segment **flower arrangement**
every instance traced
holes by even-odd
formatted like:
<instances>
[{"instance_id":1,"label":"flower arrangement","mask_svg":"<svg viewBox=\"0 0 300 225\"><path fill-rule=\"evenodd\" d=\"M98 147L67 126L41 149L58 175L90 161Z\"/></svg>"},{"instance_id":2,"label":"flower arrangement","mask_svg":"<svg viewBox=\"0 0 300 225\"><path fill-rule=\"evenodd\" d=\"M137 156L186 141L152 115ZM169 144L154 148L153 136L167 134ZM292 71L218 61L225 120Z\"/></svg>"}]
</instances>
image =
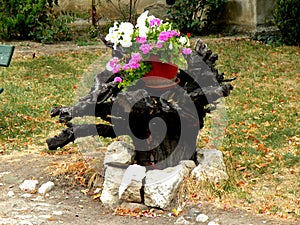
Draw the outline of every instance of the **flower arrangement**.
<instances>
[{"instance_id":1,"label":"flower arrangement","mask_svg":"<svg viewBox=\"0 0 300 225\"><path fill-rule=\"evenodd\" d=\"M126 51L122 58L113 57L107 65L107 69L111 71L115 74L117 73L121 75L115 78L115 82L119 82L119 87L125 87L131 83L141 78L151 70L151 65L149 62L150 56L158 56L160 61L164 63L176 64L179 68L187 65L184 56L192 53L190 46L189 37L188 35L181 35L179 31L172 28L172 23L164 22L160 19L153 16L148 16L148 11L146 11L138 17L135 27L132 23L126 22L120 22L122 23L115 22L113 27L110 28L105 40L112 43L115 50L120 46Z\"/></svg>"}]
</instances>

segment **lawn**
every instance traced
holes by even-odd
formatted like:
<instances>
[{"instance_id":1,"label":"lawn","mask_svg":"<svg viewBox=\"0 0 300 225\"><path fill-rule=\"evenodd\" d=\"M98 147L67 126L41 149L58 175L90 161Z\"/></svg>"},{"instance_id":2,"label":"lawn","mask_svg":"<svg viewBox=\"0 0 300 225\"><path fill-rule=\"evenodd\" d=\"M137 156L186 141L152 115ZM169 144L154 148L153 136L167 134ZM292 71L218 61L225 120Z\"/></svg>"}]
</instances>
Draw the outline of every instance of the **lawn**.
<instances>
[{"instance_id":1,"label":"lawn","mask_svg":"<svg viewBox=\"0 0 300 225\"><path fill-rule=\"evenodd\" d=\"M187 197L196 201L209 200L246 208L258 213L271 214L282 217L295 219L300 217L300 127L299 120L300 108L299 104L300 90L300 52L299 47L282 46L278 47L265 45L258 42L238 38L236 39L204 39L211 50L220 55L217 64L219 71L224 72L227 77L238 77L233 83L235 89L226 100L226 114L227 122L225 136L221 145L217 147L223 151L227 165L230 178L227 182L217 185L211 185L209 193L202 194L201 185L191 185L187 187L188 193ZM45 139L52 137L65 127L49 116L51 107L58 104L65 105L73 104L77 88L82 76L90 71L90 65L100 58L103 53L82 52L62 53L56 55L31 58L14 58L9 68L0 68L0 85L6 90L0 96L1 105L0 110L0 153L5 154L30 149L46 150ZM206 141L199 140L199 147L204 147ZM202 132L209 134L209 127Z\"/></svg>"}]
</instances>

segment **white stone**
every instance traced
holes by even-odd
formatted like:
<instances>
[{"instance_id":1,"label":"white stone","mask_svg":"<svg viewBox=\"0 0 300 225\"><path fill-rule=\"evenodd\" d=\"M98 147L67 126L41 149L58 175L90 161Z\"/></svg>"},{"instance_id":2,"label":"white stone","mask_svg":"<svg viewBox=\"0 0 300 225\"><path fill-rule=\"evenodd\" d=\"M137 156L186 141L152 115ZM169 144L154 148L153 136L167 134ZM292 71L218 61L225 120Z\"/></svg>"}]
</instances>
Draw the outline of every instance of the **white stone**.
<instances>
[{"instance_id":1,"label":"white stone","mask_svg":"<svg viewBox=\"0 0 300 225\"><path fill-rule=\"evenodd\" d=\"M146 168L142 166L138 165L130 165L126 170L122 179L121 186L120 184L119 191L119 198L122 200L129 202L138 202L138 203L142 201L142 198L140 194L140 191L143 185L143 179L145 178L146 174Z\"/></svg>"},{"instance_id":2,"label":"white stone","mask_svg":"<svg viewBox=\"0 0 300 225\"><path fill-rule=\"evenodd\" d=\"M14 192L12 191L8 191L7 196L9 197L13 197L14 196Z\"/></svg>"},{"instance_id":3,"label":"white stone","mask_svg":"<svg viewBox=\"0 0 300 225\"><path fill-rule=\"evenodd\" d=\"M35 190L37 185L39 182L36 180L24 180L24 181L19 187L22 191L31 192Z\"/></svg>"},{"instance_id":4,"label":"white stone","mask_svg":"<svg viewBox=\"0 0 300 225\"><path fill-rule=\"evenodd\" d=\"M210 222L206 225L218 225L220 224L213 221Z\"/></svg>"},{"instance_id":5,"label":"white stone","mask_svg":"<svg viewBox=\"0 0 300 225\"><path fill-rule=\"evenodd\" d=\"M226 171L226 167L223 159L223 155L222 152L216 149L197 149L197 160L201 165L205 165L207 166L216 168L220 170Z\"/></svg>"},{"instance_id":6,"label":"white stone","mask_svg":"<svg viewBox=\"0 0 300 225\"><path fill-rule=\"evenodd\" d=\"M106 154L104 160L104 164L113 163L118 163L125 164L129 165L132 164L135 155L135 151L133 147L134 146L129 145L124 142L120 141L115 141L117 142L114 142L108 146Z\"/></svg>"},{"instance_id":7,"label":"white stone","mask_svg":"<svg viewBox=\"0 0 300 225\"><path fill-rule=\"evenodd\" d=\"M45 183L41 185L42 186L38 189L38 193L40 194L44 194L43 195L51 191L54 187L55 186L53 182L49 181Z\"/></svg>"},{"instance_id":8,"label":"white stone","mask_svg":"<svg viewBox=\"0 0 300 225\"><path fill-rule=\"evenodd\" d=\"M63 214L63 212L61 211L53 211L52 214L58 216L64 215Z\"/></svg>"},{"instance_id":9,"label":"white stone","mask_svg":"<svg viewBox=\"0 0 300 225\"><path fill-rule=\"evenodd\" d=\"M175 222L176 225L187 225L192 224L182 216L180 216Z\"/></svg>"},{"instance_id":10,"label":"white stone","mask_svg":"<svg viewBox=\"0 0 300 225\"><path fill-rule=\"evenodd\" d=\"M32 225L34 224L30 222L25 220L22 220L22 222L21 220L19 224L22 225Z\"/></svg>"},{"instance_id":11,"label":"white stone","mask_svg":"<svg viewBox=\"0 0 300 225\"><path fill-rule=\"evenodd\" d=\"M26 198L31 198L32 196L32 194L26 193L27 194L22 194L21 197Z\"/></svg>"},{"instance_id":12,"label":"white stone","mask_svg":"<svg viewBox=\"0 0 300 225\"><path fill-rule=\"evenodd\" d=\"M209 182L217 183L222 181L228 179L228 176L226 172L222 170L220 170L216 168L205 165L203 165L199 164L196 168L193 169L191 173L191 177L194 177L201 181L211 181Z\"/></svg>"},{"instance_id":13,"label":"white stone","mask_svg":"<svg viewBox=\"0 0 300 225\"><path fill-rule=\"evenodd\" d=\"M174 200L177 194L179 188L183 181L184 177L188 175L190 171L184 164L182 164L175 167L170 167L163 170L151 170L146 173L146 176L144 189L144 193L145 205L153 207L158 207L163 209L167 209L171 204L172 200Z\"/></svg>"},{"instance_id":14,"label":"white stone","mask_svg":"<svg viewBox=\"0 0 300 225\"><path fill-rule=\"evenodd\" d=\"M199 214L196 218L196 221L199 222L203 223L207 221L208 221L209 217L207 215L203 214Z\"/></svg>"},{"instance_id":15,"label":"white stone","mask_svg":"<svg viewBox=\"0 0 300 225\"><path fill-rule=\"evenodd\" d=\"M120 204L119 196L118 194L119 192L119 188L121 184L123 176L126 170L126 168L121 168L109 166L107 166L105 170L105 179L103 184L103 188L100 199L101 201L104 205L113 206Z\"/></svg>"}]
</instances>

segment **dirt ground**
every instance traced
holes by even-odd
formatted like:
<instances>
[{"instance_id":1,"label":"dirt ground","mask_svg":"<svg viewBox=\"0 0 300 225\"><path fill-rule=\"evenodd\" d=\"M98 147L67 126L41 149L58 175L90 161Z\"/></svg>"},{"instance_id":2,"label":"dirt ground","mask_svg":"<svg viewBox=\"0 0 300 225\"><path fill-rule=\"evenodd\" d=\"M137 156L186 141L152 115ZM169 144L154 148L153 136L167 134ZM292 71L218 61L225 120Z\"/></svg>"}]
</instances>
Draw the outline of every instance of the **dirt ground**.
<instances>
[{"instance_id":1,"label":"dirt ground","mask_svg":"<svg viewBox=\"0 0 300 225\"><path fill-rule=\"evenodd\" d=\"M174 217L169 215L170 212L162 212L156 209L159 212L157 217L153 218L144 217L140 218L136 218L127 216L119 216L114 214L114 210L103 206L99 200L93 200L91 196L85 195L82 191L84 187L77 185L72 185L66 180L50 174L56 169L53 165L78 160L77 155L52 155L39 152L39 150L31 151L24 150L24 152L14 152L10 155L0 155L0 224L98 224L109 225L122 224L141 225L147 224L151 225L192 224L208 224L208 222L214 222L220 225L257 225L261 224L278 225L295 225L300 223L291 221L281 220L268 216L255 215L242 209L227 209L211 204L202 202L201 205L187 207L182 215L187 219L186 222L180 222L180 217ZM8 43L16 46L14 58L37 56L47 54L55 54L62 51L66 51L70 52L74 51L87 50L91 51L105 48L103 45L79 47L73 43L54 45L43 45L39 43L27 42ZM55 186L53 190L44 196L37 193L27 193L19 189L19 185L26 179L35 179L39 181L39 185L45 182L50 181L54 182ZM194 222L192 212L201 213L208 216L209 220L204 223Z\"/></svg>"},{"instance_id":2,"label":"dirt ground","mask_svg":"<svg viewBox=\"0 0 300 225\"><path fill-rule=\"evenodd\" d=\"M179 224L186 224L184 223L179 223L180 219L178 217L170 216L168 210L163 213L156 209L159 212L157 218L137 218L126 216L119 216L114 214L114 210L103 206L99 200L93 200L91 196L85 195L81 191L85 188L79 185L71 185L69 181L58 176L51 176L51 173L56 169L54 165L57 165L66 162L73 162L78 160L78 155L54 155L36 152L28 152L15 152L10 155L1 155L0 160L0 188L1 192L0 197L0 224L101 224L106 225L125 224L140 225L145 224L154 225L159 224L164 225ZM200 205L187 207L182 215L186 218L190 218L192 222L189 224L206 224L204 223L195 223L191 215L191 212L208 215L209 219L207 223L213 221L221 225L256 225L260 224L279 225L295 225L300 223L290 221L280 220L267 216L254 215L249 212L239 209L227 209L221 208L212 204L203 203ZM39 185L48 181L52 181L55 185L54 189L44 196L38 193L28 193L21 190L19 186L25 179L35 179L39 181ZM7 196L13 191L14 196Z\"/></svg>"}]
</instances>

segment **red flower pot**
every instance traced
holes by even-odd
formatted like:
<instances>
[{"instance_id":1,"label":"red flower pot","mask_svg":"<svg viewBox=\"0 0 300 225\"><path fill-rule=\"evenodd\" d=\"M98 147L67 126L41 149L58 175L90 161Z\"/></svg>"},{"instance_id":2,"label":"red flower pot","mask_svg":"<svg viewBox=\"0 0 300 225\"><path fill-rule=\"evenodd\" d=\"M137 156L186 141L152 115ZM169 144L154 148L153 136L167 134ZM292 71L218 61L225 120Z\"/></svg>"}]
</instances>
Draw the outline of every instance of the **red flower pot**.
<instances>
[{"instance_id":1,"label":"red flower pot","mask_svg":"<svg viewBox=\"0 0 300 225\"><path fill-rule=\"evenodd\" d=\"M177 77L178 70L178 66L174 64L168 63L163 63L160 61L158 56L150 56L149 61L152 65L152 69L149 73L145 74L143 78L142 78L146 85L147 86L153 88L166 88L174 86L179 83L179 79Z\"/></svg>"},{"instance_id":2,"label":"red flower pot","mask_svg":"<svg viewBox=\"0 0 300 225\"><path fill-rule=\"evenodd\" d=\"M178 66L174 64L168 63L163 63L160 61L158 56L151 56L149 59L149 61L152 65L152 70L143 77L150 77L150 76L154 77L163 78L171 80L174 80L177 76L178 70Z\"/></svg>"}]
</instances>

